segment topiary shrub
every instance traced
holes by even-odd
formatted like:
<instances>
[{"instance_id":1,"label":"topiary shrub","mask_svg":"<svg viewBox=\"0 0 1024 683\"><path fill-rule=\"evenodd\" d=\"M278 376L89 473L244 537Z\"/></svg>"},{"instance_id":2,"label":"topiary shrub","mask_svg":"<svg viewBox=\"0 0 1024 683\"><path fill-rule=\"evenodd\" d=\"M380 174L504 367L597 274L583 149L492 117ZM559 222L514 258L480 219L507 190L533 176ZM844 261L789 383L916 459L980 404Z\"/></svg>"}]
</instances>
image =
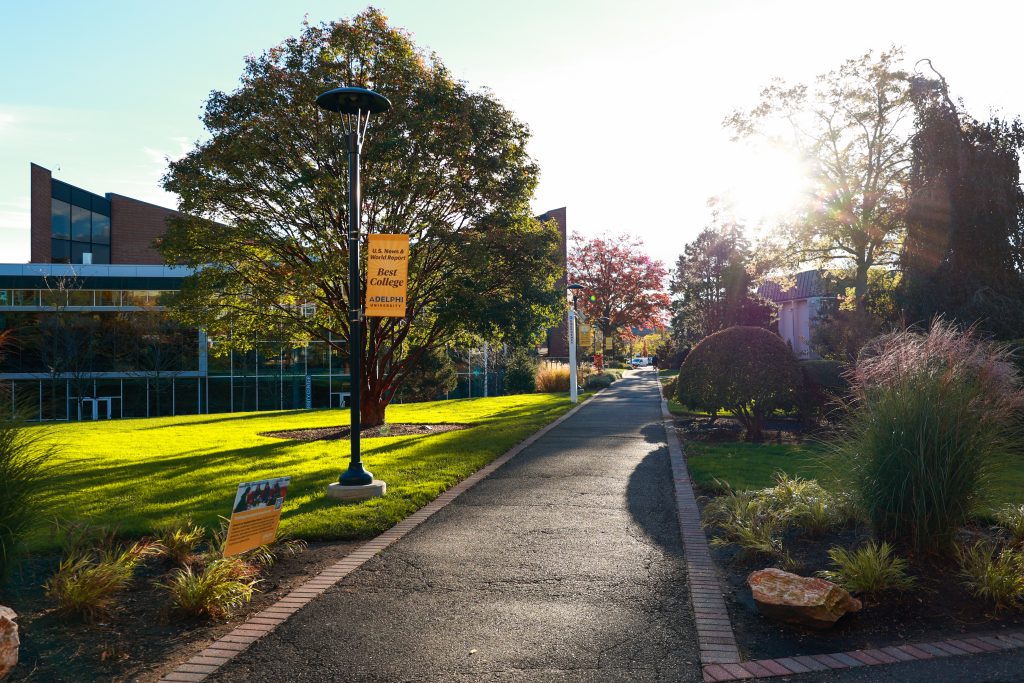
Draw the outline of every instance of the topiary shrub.
<instances>
[{"instance_id":1,"label":"topiary shrub","mask_svg":"<svg viewBox=\"0 0 1024 683\"><path fill-rule=\"evenodd\" d=\"M844 411L842 437L836 442L837 461L873 525L876 536L916 554L953 549L954 535L984 500L996 466L1020 455L1019 411L1024 407L1024 386L1008 349L984 340L972 329L963 330L941 320L934 321L928 334L905 330L878 338L864 349L850 378L852 397Z\"/></svg>"},{"instance_id":2,"label":"topiary shrub","mask_svg":"<svg viewBox=\"0 0 1024 683\"><path fill-rule=\"evenodd\" d=\"M692 409L708 410L714 413L722 409L731 411L745 428L747 439L754 441L762 440L763 419L774 410L788 408L794 404L802 382L800 369L795 357L781 337L762 327L735 326L708 336L693 348L682 364L677 382L677 395L680 402Z\"/></svg>"},{"instance_id":3,"label":"topiary shrub","mask_svg":"<svg viewBox=\"0 0 1024 683\"><path fill-rule=\"evenodd\" d=\"M512 352L507 362L505 374L505 390L507 394L516 394L533 393L536 389L536 380L537 364L527 351L519 349Z\"/></svg>"}]
</instances>

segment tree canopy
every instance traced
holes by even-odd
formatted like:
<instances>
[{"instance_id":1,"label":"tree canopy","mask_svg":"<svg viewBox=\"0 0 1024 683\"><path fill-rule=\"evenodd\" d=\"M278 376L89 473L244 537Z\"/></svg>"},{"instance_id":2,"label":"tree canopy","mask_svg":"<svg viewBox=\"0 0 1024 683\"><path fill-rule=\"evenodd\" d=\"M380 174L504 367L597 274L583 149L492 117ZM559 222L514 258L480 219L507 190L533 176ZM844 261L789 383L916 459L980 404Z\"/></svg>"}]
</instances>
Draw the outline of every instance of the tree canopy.
<instances>
[{"instance_id":1,"label":"tree canopy","mask_svg":"<svg viewBox=\"0 0 1024 683\"><path fill-rule=\"evenodd\" d=\"M806 262L848 267L852 270L858 310L863 310L869 270L876 266L896 263L905 229L904 212L910 162L909 131L913 111L909 96L909 77L899 66L903 51L895 48L877 55L870 52L818 77L813 85L790 85L778 79L762 91L759 103L749 110L736 112L724 121L736 138L759 135L798 151L812 170L813 193L799 217L780 231L785 260L794 268Z\"/></svg>"},{"instance_id":2,"label":"tree canopy","mask_svg":"<svg viewBox=\"0 0 1024 683\"><path fill-rule=\"evenodd\" d=\"M985 330L1009 340L1024 336L1024 282L1021 275L1024 258L1024 194L1020 186L1020 151L1024 143L1024 123L1019 119L978 121L953 102L945 79L939 74L937 78L915 77L912 95L916 113L907 236L901 259L903 274L902 300L909 321L927 321L939 314L966 324L980 324Z\"/></svg>"},{"instance_id":3,"label":"tree canopy","mask_svg":"<svg viewBox=\"0 0 1024 683\"><path fill-rule=\"evenodd\" d=\"M178 314L237 346L273 335L298 340L321 338L344 352L348 335L347 154L340 118L315 106L316 95L340 84L374 89L389 98L394 108L372 120L363 152L363 233L407 233L411 240L406 318L373 318L362 321L363 419L366 425L379 424L396 389L421 357L442 346L476 337L522 344L554 320L563 302L554 285L558 272L558 233L530 216L529 202L537 181L537 166L527 153L528 130L488 91L475 91L453 77L437 56L418 49L407 32L391 27L379 10L369 9L352 19L303 27L301 34L247 60L239 87L232 92L211 92L202 117L208 136L185 157L171 164L163 186L180 197L180 212L162 241L165 258L200 268L186 283L177 305Z\"/></svg>"},{"instance_id":4,"label":"tree canopy","mask_svg":"<svg viewBox=\"0 0 1024 683\"><path fill-rule=\"evenodd\" d=\"M670 300L664 289L667 271L662 263L645 254L641 239L623 233L616 235L607 234L594 238L587 238L577 233L572 236L568 259L569 282L583 286L578 304L589 321L608 335L614 330L621 330L627 333L634 328L663 327Z\"/></svg>"},{"instance_id":5,"label":"tree canopy","mask_svg":"<svg viewBox=\"0 0 1024 683\"><path fill-rule=\"evenodd\" d=\"M706 228L691 242L686 245L676 264L671 283L673 319L673 329L680 340L691 347L705 337L720 330L737 325L769 327L775 308L753 292L754 275L750 246L740 225L726 224Z\"/></svg>"}]
</instances>

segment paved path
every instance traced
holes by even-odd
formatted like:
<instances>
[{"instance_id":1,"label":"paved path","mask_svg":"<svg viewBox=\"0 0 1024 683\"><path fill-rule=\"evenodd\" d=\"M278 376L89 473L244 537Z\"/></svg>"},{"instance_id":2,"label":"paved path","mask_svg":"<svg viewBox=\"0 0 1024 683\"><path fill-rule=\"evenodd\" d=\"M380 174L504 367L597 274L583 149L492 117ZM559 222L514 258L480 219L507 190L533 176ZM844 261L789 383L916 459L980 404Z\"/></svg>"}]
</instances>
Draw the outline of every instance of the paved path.
<instances>
[{"instance_id":1,"label":"paved path","mask_svg":"<svg viewBox=\"0 0 1024 683\"><path fill-rule=\"evenodd\" d=\"M701 681L664 431L660 418L660 398L653 372L645 371L616 383L500 469L292 617L272 633L211 676L210 680L254 683L269 681Z\"/></svg>"}]
</instances>

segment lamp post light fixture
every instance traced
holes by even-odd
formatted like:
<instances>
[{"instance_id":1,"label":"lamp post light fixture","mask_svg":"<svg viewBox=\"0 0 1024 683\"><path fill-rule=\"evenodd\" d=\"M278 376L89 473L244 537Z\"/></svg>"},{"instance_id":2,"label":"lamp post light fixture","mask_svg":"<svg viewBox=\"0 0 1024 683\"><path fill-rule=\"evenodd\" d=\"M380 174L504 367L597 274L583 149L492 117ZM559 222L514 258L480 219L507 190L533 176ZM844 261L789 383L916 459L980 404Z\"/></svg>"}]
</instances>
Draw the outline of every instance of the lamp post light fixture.
<instances>
[{"instance_id":1,"label":"lamp post light fixture","mask_svg":"<svg viewBox=\"0 0 1024 683\"><path fill-rule=\"evenodd\" d=\"M348 187L348 230L349 284L348 305L349 311L350 393L350 433L351 453L349 467L340 477L338 483L328 487L328 496L343 499L359 499L383 495L384 482L376 482L371 473L362 466L360 443L360 404L362 381L360 362L362 349L361 332L362 316L360 287L359 244L361 217L360 154L369 124L370 115L387 112L392 106L386 97L367 89L356 87L339 87L320 94L316 99L316 104L325 110L340 113L347 145L349 178Z\"/></svg>"},{"instance_id":2,"label":"lamp post light fixture","mask_svg":"<svg viewBox=\"0 0 1024 683\"><path fill-rule=\"evenodd\" d=\"M577 361L576 357L577 345L576 322L577 296L579 291L583 289L583 286L578 284L569 284L566 289L572 293L572 306L568 313L568 323L570 374L570 401L574 404L578 402L577 372Z\"/></svg>"}]
</instances>

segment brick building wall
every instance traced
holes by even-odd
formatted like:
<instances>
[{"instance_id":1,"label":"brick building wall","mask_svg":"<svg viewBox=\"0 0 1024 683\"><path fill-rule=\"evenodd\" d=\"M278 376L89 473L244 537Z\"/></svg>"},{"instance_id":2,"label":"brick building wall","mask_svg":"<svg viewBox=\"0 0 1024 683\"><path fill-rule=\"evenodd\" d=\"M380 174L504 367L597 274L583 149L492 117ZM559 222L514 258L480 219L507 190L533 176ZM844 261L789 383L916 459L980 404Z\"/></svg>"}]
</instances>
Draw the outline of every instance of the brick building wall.
<instances>
[{"instance_id":1,"label":"brick building wall","mask_svg":"<svg viewBox=\"0 0 1024 683\"><path fill-rule=\"evenodd\" d=\"M559 291L565 292L567 283L567 234L566 207L560 208L551 210L537 217L542 222L554 220L558 227L560 238L561 275L555 284ZM567 320L563 319L558 326L549 330L548 335L548 357L555 358L565 358L569 356L567 328Z\"/></svg>"},{"instance_id":2,"label":"brick building wall","mask_svg":"<svg viewBox=\"0 0 1024 683\"><path fill-rule=\"evenodd\" d=\"M30 168L30 263L49 263L51 259L51 219L52 175L49 170L33 163Z\"/></svg>"},{"instance_id":3,"label":"brick building wall","mask_svg":"<svg viewBox=\"0 0 1024 683\"><path fill-rule=\"evenodd\" d=\"M110 193L107 196L111 203L111 264L164 264L163 258L155 247L157 239L163 235L167 228L167 219L177 214L175 211L120 195Z\"/></svg>"}]
</instances>

